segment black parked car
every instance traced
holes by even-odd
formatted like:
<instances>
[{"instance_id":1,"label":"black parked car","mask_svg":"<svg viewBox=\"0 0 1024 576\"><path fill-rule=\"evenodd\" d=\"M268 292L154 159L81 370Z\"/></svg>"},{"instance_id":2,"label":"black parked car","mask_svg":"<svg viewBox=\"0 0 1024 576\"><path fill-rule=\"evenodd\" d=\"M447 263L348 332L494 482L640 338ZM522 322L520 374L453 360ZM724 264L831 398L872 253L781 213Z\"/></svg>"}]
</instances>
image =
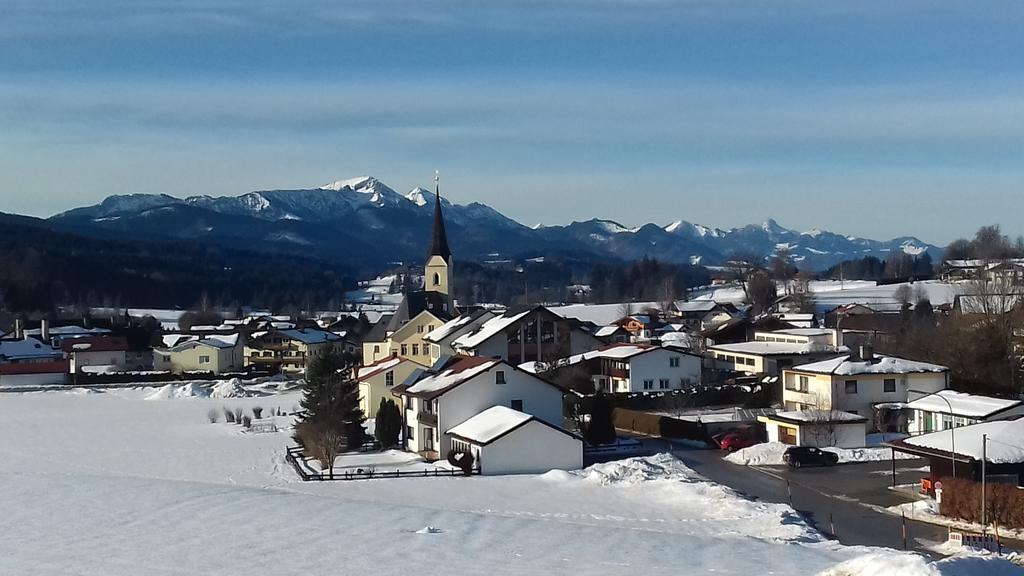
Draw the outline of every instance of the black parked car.
<instances>
[{"instance_id":1,"label":"black parked car","mask_svg":"<svg viewBox=\"0 0 1024 576\"><path fill-rule=\"evenodd\" d=\"M790 466L794 468L800 468L804 466L831 466L837 464L839 460L838 454L834 452L820 449L815 447L798 447L794 446L787 449L783 456L783 460Z\"/></svg>"}]
</instances>

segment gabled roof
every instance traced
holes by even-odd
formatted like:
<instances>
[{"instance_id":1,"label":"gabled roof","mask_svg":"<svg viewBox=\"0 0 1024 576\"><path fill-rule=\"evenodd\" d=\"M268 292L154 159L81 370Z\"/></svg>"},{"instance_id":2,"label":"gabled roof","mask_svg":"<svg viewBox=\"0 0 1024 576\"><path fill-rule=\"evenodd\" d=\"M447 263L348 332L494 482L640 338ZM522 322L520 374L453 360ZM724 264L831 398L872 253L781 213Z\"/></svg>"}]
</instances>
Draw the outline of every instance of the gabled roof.
<instances>
[{"instance_id":1,"label":"gabled roof","mask_svg":"<svg viewBox=\"0 0 1024 576\"><path fill-rule=\"evenodd\" d=\"M376 324L374 324L364 338L364 342L382 342L387 339L388 327L393 316L393 314L384 314Z\"/></svg>"},{"instance_id":2,"label":"gabled roof","mask_svg":"<svg viewBox=\"0 0 1024 576\"><path fill-rule=\"evenodd\" d=\"M175 352L186 350L196 346L203 346L218 349L226 349L235 347L235 344L232 344L223 340L208 338L193 340L182 342L168 349Z\"/></svg>"},{"instance_id":3,"label":"gabled roof","mask_svg":"<svg viewBox=\"0 0 1024 576\"><path fill-rule=\"evenodd\" d=\"M450 320L454 315L448 297L441 293L421 290L407 293L396 311L389 320L386 332L391 333L398 331L409 321L424 311L427 311L442 321Z\"/></svg>"},{"instance_id":4,"label":"gabled roof","mask_svg":"<svg viewBox=\"0 0 1024 576\"><path fill-rule=\"evenodd\" d=\"M757 341L715 345L707 348L712 351L762 356L781 355L798 355L840 353L848 350L845 346L840 348L813 343L800 343Z\"/></svg>"},{"instance_id":5,"label":"gabled roof","mask_svg":"<svg viewBox=\"0 0 1024 576\"><path fill-rule=\"evenodd\" d=\"M528 414L503 406L494 406L481 412L447 431L450 436L481 446L492 443L531 422L537 422L564 434L579 439L575 435L567 431Z\"/></svg>"},{"instance_id":6,"label":"gabled roof","mask_svg":"<svg viewBox=\"0 0 1024 576\"><path fill-rule=\"evenodd\" d=\"M12 361L38 359L58 359L63 357L63 353L59 350L34 338L24 338L26 339L6 340L0 340L0 361Z\"/></svg>"},{"instance_id":7,"label":"gabled roof","mask_svg":"<svg viewBox=\"0 0 1024 576\"><path fill-rule=\"evenodd\" d=\"M342 338L336 334L325 330L315 329L287 329L283 330L279 330L278 333L290 339L301 342L305 344L317 344L340 341Z\"/></svg>"},{"instance_id":8,"label":"gabled roof","mask_svg":"<svg viewBox=\"0 0 1024 576\"><path fill-rule=\"evenodd\" d=\"M471 356L455 356L436 371L421 378L404 390L404 394L429 399L434 398L486 371L504 362L500 360L490 358Z\"/></svg>"},{"instance_id":9,"label":"gabled roof","mask_svg":"<svg viewBox=\"0 0 1024 576\"><path fill-rule=\"evenodd\" d=\"M509 326L533 312L536 308L520 309L508 310L503 314L485 322L475 331L462 335L453 342L453 346L460 348L471 349L476 347L502 331Z\"/></svg>"},{"instance_id":10,"label":"gabled roof","mask_svg":"<svg viewBox=\"0 0 1024 576\"><path fill-rule=\"evenodd\" d=\"M819 424L852 424L865 423L869 420L866 417L847 412L835 410L824 410L812 409L810 410L782 411L771 415L766 415L758 418L774 420L796 425Z\"/></svg>"},{"instance_id":11,"label":"gabled roof","mask_svg":"<svg viewBox=\"0 0 1024 576\"><path fill-rule=\"evenodd\" d=\"M61 348L65 352L96 352L125 351L129 349L126 337L101 337L90 336L63 340Z\"/></svg>"},{"instance_id":12,"label":"gabled roof","mask_svg":"<svg viewBox=\"0 0 1024 576\"><path fill-rule=\"evenodd\" d=\"M674 304L678 312L683 313L706 313L714 310L719 306L714 300L695 300L693 301L678 301Z\"/></svg>"},{"instance_id":13,"label":"gabled roof","mask_svg":"<svg viewBox=\"0 0 1024 576\"><path fill-rule=\"evenodd\" d=\"M413 362L403 357L396 356L392 356L379 360L372 364L356 368L356 378L360 380L368 379L380 373L394 368L404 362Z\"/></svg>"},{"instance_id":14,"label":"gabled roof","mask_svg":"<svg viewBox=\"0 0 1024 576\"><path fill-rule=\"evenodd\" d=\"M949 368L945 366L909 360L890 356L876 355L870 360L858 360L846 355L837 358L791 367L792 371L822 374L843 375L874 374L901 374L934 372L935 373L948 372Z\"/></svg>"},{"instance_id":15,"label":"gabled roof","mask_svg":"<svg viewBox=\"0 0 1024 576\"><path fill-rule=\"evenodd\" d=\"M495 314L488 310L481 309L471 314L460 316L446 322L437 328L423 336L423 340L434 342L439 342L478 321L487 316L493 317Z\"/></svg>"}]
</instances>

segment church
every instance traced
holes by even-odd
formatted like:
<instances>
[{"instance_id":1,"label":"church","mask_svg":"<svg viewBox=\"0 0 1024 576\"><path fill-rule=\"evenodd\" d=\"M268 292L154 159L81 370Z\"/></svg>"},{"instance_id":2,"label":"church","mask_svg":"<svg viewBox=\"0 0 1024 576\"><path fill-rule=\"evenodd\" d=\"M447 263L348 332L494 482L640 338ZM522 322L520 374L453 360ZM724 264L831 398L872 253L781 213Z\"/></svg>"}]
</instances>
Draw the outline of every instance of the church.
<instances>
[{"instance_id":1,"label":"church","mask_svg":"<svg viewBox=\"0 0 1024 576\"><path fill-rule=\"evenodd\" d=\"M447 237L437 179L435 175L435 201L431 242L424 268L424 289L406 293L396 312L388 319L383 319L367 336L363 344L363 364L368 366L393 357L408 359L423 366L429 366L431 362L429 343L422 339L425 335L457 315L451 293L453 260Z\"/></svg>"}]
</instances>

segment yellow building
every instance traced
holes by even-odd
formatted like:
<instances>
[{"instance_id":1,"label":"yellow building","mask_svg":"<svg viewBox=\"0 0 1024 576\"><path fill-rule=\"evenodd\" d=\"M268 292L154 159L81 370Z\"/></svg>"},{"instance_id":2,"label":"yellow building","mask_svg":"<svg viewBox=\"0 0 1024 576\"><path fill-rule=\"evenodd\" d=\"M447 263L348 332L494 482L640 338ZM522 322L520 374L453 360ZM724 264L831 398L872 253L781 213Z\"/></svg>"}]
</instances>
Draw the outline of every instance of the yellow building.
<instances>
[{"instance_id":1,"label":"yellow building","mask_svg":"<svg viewBox=\"0 0 1024 576\"><path fill-rule=\"evenodd\" d=\"M423 373L424 367L410 360L397 357L392 357L380 361L371 365L358 368L356 374L359 388L360 408L368 418L374 418L382 399L395 401L402 411L402 397L392 395L393 387L405 383L411 376Z\"/></svg>"},{"instance_id":2,"label":"yellow building","mask_svg":"<svg viewBox=\"0 0 1024 576\"><path fill-rule=\"evenodd\" d=\"M154 369L159 370L166 370L174 373L193 372L211 372L215 374L240 371L243 369L242 347L237 343L237 334L232 338L210 338L189 340L169 348L159 348L154 351Z\"/></svg>"}]
</instances>

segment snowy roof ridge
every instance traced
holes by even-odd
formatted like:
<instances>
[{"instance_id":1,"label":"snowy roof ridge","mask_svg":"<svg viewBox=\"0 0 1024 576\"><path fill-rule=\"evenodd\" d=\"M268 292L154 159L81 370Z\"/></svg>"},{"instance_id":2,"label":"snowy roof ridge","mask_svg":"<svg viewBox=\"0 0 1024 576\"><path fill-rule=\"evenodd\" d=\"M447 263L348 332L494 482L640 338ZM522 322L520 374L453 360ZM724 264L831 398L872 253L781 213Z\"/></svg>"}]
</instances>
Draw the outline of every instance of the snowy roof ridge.
<instances>
[{"instance_id":1,"label":"snowy roof ridge","mask_svg":"<svg viewBox=\"0 0 1024 576\"><path fill-rule=\"evenodd\" d=\"M936 413L950 414L960 416L985 418L1021 405L1024 401L1017 399L1006 399L965 393L946 389L931 395L921 397L908 403L905 408Z\"/></svg>"},{"instance_id":2,"label":"snowy roof ridge","mask_svg":"<svg viewBox=\"0 0 1024 576\"><path fill-rule=\"evenodd\" d=\"M994 464L1008 464L1024 462L1024 417L1013 420L1002 420L963 426L908 438L888 443L892 447L913 453L921 453L962 456L980 462L984 450L987 461ZM983 435L988 437L987 446L983 447ZM952 450L954 442L956 450Z\"/></svg>"},{"instance_id":3,"label":"snowy roof ridge","mask_svg":"<svg viewBox=\"0 0 1024 576\"><path fill-rule=\"evenodd\" d=\"M822 374L847 375L868 374L901 374L950 371L948 367L941 365L909 360L892 356L876 355L870 360L863 360L853 359L849 354L837 358L794 366L789 370L801 372L810 372Z\"/></svg>"}]
</instances>

